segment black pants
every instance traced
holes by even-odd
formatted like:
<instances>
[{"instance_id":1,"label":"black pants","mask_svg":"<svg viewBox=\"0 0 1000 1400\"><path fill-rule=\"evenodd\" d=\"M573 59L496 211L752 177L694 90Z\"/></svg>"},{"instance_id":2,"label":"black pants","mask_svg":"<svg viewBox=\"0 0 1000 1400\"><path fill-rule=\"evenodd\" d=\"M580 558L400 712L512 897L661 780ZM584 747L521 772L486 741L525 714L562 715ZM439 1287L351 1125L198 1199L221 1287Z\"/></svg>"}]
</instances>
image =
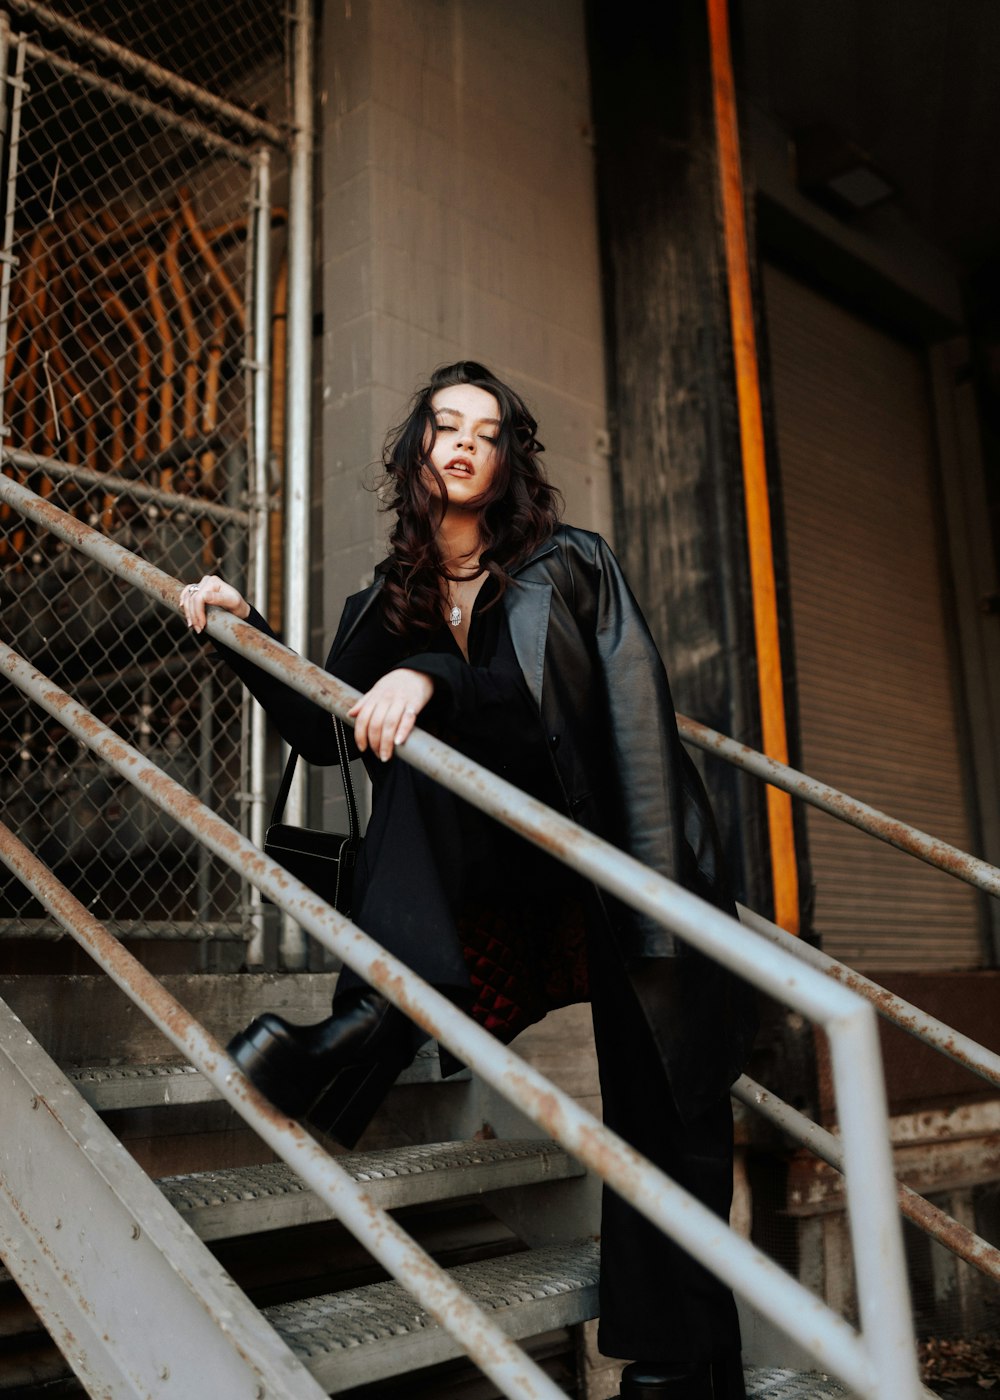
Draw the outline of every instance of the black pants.
<instances>
[{"instance_id":1,"label":"black pants","mask_svg":"<svg viewBox=\"0 0 1000 1400\"><path fill-rule=\"evenodd\" d=\"M733 1293L613 1191L605 1187L603 1205L598 1348L607 1356L675 1362L730 1362L731 1380L722 1400L744 1400L742 1374L737 1361L741 1338ZM590 940L591 999L606 1124L719 1216L728 1219L732 1195L733 1136L731 1103L728 1094L694 1122L684 1123L676 1113L663 1068L634 992L616 955L599 939Z\"/></svg>"}]
</instances>

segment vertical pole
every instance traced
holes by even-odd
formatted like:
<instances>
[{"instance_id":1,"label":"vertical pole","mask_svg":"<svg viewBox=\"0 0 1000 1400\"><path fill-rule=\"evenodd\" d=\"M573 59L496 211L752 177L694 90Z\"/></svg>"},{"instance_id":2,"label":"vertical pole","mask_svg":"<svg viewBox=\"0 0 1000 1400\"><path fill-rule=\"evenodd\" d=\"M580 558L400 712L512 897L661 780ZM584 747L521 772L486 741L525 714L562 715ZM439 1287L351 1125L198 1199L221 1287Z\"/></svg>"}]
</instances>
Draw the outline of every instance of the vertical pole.
<instances>
[{"instance_id":1,"label":"vertical pole","mask_svg":"<svg viewBox=\"0 0 1000 1400\"><path fill-rule=\"evenodd\" d=\"M919 1380L892 1149L887 1129L888 1105L881 1073L881 1055L875 1011L867 1004L828 1029L847 1192L848 1219L855 1269L862 1340L876 1371L878 1400L916 1400L924 1393Z\"/></svg>"},{"instance_id":2,"label":"vertical pole","mask_svg":"<svg viewBox=\"0 0 1000 1400\"><path fill-rule=\"evenodd\" d=\"M199 686L198 791L198 799L208 807L213 804L213 764L215 756L214 731L214 679L212 670L207 670ZM212 855L205 843L199 841L197 847L196 904L195 919L202 927L209 923L212 913L213 880L212 869ZM204 940L201 945L203 970L209 946Z\"/></svg>"},{"instance_id":3,"label":"vertical pole","mask_svg":"<svg viewBox=\"0 0 1000 1400\"><path fill-rule=\"evenodd\" d=\"M254 155L251 217L252 245L248 279L250 283L252 315L249 319L252 337L250 360L251 461L250 530L248 572L248 597L261 614L267 613L269 546L269 486L271 366L270 348L271 256L270 236L271 218L270 152L261 146ZM253 700L249 701L249 760L245 799L249 808L248 834L253 843L262 848L265 830L265 722L262 708ZM249 966L260 966L264 961L264 910L259 889L246 883L251 931L246 958Z\"/></svg>"},{"instance_id":4,"label":"vertical pole","mask_svg":"<svg viewBox=\"0 0 1000 1400\"><path fill-rule=\"evenodd\" d=\"M312 0L295 0L292 30L293 133L290 152L288 337L285 490L285 550L284 565L285 641L289 647L303 655L308 649L310 458L311 435L312 219L313 88L312 81ZM280 942L282 965L291 970L305 968L307 960L306 939L297 923L283 914ZM304 765L298 764L286 809L288 822L302 824L305 814Z\"/></svg>"},{"instance_id":5,"label":"vertical pole","mask_svg":"<svg viewBox=\"0 0 1000 1400\"><path fill-rule=\"evenodd\" d=\"M713 97L716 125L731 328L736 381L761 715L762 747L767 755L787 765L788 751L767 472L737 119L728 20L728 0L708 0ZM799 932L799 896L791 797L768 785L766 795L776 922L791 933Z\"/></svg>"},{"instance_id":6,"label":"vertical pole","mask_svg":"<svg viewBox=\"0 0 1000 1400\"><path fill-rule=\"evenodd\" d=\"M0 166L5 170L5 185L2 240L0 251L0 448L6 431L4 405L6 390L6 368L11 276L14 264L13 252L17 163L25 49L23 39L17 44L16 76L8 77L11 38L9 16L0 12Z\"/></svg>"}]
</instances>

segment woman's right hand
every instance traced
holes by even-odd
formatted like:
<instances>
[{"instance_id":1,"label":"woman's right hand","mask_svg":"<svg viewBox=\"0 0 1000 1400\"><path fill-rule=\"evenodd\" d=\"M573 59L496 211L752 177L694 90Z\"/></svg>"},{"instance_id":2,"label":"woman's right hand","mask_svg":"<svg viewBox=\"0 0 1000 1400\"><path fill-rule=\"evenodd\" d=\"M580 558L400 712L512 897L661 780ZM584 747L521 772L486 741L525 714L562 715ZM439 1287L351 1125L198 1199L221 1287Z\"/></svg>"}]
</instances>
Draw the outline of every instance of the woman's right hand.
<instances>
[{"instance_id":1,"label":"woman's right hand","mask_svg":"<svg viewBox=\"0 0 1000 1400\"><path fill-rule=\"evenodd\" d=\"M204 630L207 618L207 605L217 606L233 613L238 619L245 620L249 615L249 605L236 589L217 576L206 575L196 584L189 584L182 590L180 598L181 606L189 627L200 633Z\"/></svg>"}]
</instances>

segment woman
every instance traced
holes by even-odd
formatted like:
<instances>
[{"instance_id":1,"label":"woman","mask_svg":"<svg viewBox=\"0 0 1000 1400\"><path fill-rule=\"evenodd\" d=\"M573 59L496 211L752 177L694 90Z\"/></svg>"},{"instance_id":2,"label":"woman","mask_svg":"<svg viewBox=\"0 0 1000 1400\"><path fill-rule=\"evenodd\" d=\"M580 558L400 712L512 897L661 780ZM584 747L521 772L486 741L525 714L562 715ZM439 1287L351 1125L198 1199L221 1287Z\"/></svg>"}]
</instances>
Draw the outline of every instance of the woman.
<instances>
[{"instance_id":1,"label":"woman","mask_svg":"<svg viewBox=\"0 0 1000 1400\"><path fill-rule=\"evenodd\" d=\"M555 492L542 475L535 421L518 395L479 364L464 362L437 370L387 444L384 462L396 523L373 585L347 601L326 668L363 693L352 710L354 740L374 784L373 811L355 880L354 921L505 1041L556 1005L591 999L606 1123L719 1214L728 1214L732 1185L730 1085L740 1072L755 1029L752 997L744 984L677 941L661 926L601 893L394 756L419 719L445 741L730 913L732 909L712 816L697 772L679 743L666 675L654 643L613 555L599 536L558 523ZM603 1199L600 1348L606 1355L639 1358L624 1374L621 1396L740 1400L744 1393L732 1294L609 1190ZM421 1037L381 996L345 971L328 1020L307 1028L264 1015L233 1040L231 1053L260 1088L288 1113L306 1114L351 1146ZM313 763L338 761L330 715L243 659L224 653L293 746ZM266 623L229 584L209 575L182 594L189 627L204 629L207 605L221 606L266 631Z\"/></svg>"}]
</instances>

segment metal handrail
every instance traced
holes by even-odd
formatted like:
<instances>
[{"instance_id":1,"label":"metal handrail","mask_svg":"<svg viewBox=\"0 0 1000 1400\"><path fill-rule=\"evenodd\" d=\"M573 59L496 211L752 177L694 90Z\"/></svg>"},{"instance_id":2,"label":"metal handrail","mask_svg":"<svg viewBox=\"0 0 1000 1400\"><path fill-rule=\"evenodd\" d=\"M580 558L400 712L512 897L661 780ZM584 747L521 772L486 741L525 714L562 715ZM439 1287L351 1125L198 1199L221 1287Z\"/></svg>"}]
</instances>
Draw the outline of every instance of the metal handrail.
<instances>
[{"instance_id":1,"label":"metal handrail","mask_svg":"<svg viewBox=\"0 0 1000 1400\"><path fill-rule=\"evenodd\" d=\"M880 1062L874 1015L868 1004L773 946L741 930L734 938L734 921L419 730L399 749L402 757L728 967L823 1024L830 1038L833 1076L840 1107L863 1338L747 1242L724 1230L718 1219L506 1050L420 979L305 889L155 768L88 713L4 646L3 666L14 681L195 833L209 849L253 880L304 927L538 1122L680 1244L704 1262L830 1369L866 1397L909 1397L918 1393L883 1085L869 1070ZM0 484L1 496L155 598L177 608L180 584L8 478ZM331 711L345 716L357 693L255 629L212 610L208 632Z\"/></svg>"},{"instance_id":2,"label":"metal handrail","mask_svg":"<svg viewBox=\"0 0 1000 1400\"><path fill-rule=\"evenodd\" d=\"M415 1242L388 1213L374 1205L362 1187L302 1127L275 1108L240 1071L211 1034L158 981L1 821L0 858L113 980L266 1143L284 1160L391 1273L404 1277L423 1306L457 1337L473 1359L502 1389L515 1384L517 1396L556 1400L562 1393Z\"/></svg>"},{"instance_id":3,"label":"metal handrail","mask_svg":"<svg viewBox=\"0 0 1000 1400\"><path fill-rule=\"evenodd\" d=\"M879 1014L993 1083L1000 1084L1000 1057L957 1031L758 914L740 906L741 921L799 959L843 983L873 1003ZM681 737L769 781L786 784L789 790L883 840L891 839L880 823L890 823L901 848L947 870L936 857L936 849L955 850L944 844L762 754L682 715L676 716ZM89 555L125 581L170 606L176 606L178 586L170 577L8 476L0 474L0 498L34 519L67 543ZM332 712L331 687L347 697L351 692L318 668L254 629L243 629L252 643L248 658ZM964 878L989 890L988 879L1000 885L1000 870L969 855ZM920 838L921 853L901 843L908 838ZM240 652L242 644L228 635L223 639ZM0 443L0 465L11 454Z\"/></svg>"},{"instance_id":4,"label":"metal handrail","mask_svg":"<svg viewBox=\"0 0 1000 1400\"><path fill-rule=\"evenodd\" d=\"M717 754L731 764L861 830L993 896L1000 896L1000 868L916 828L873 807L688 717L677 714L677 724L682 738L706 752Z\"/></svg>"},{"instance_id":5,"label":"metal handrail","mask_svg":"<svg viewBox=\"0 0 1000 1400\"><path fill-rule=\"evenodd\" d=\"M864 1064L878 1061L873 1012L862 1000L765 944L742 953L731 946L734 921L418 730L405 743L408 754L422 746L450 764L449 785L530 837L548 828L547 848L566 860L572 843L579 847L569 863L711 954L822 1023L830 1036L835 1084L852 1089L843 1099L848 1196L855 1235L860 1307L867 1327L881 1327L873 1359L856 1333L828 1307L682 1189L400 962L270 859L76 701L0 641L0 671L241 875L251 880L307 930L507 1098L673 1238L703 1262L851 1387L872 1400L908 1400L917 1393L882 1085L865 1075ZM257 631L228 617L214 617L209 625L230 644L252 652L237 634ZM478 1358L453 1313L417 1292L421 1302ZM379 1246L379 1231L362 1222L358 1237L369 1247ZM339 707L346 710L356 693L327 677L344 695ZM495 807L486 791L490 785L501 790ZM508 803L521 814L515 822Z\"/></svg>"},{"instance_id":6,"label":"metal handrail","mask_svg":"<svg viewBox=\"0 0 1000 1400\"><path fill-rule=\"evenodd\" d=\"M791 934L763 916L742 906L737 907L743 924L807 964L865 997L881 1016L995 1086L1000 1086L1000 1056L954 1028L934 1017L865 976L833 958L818 948Z\"/></svg>"},{"instance_id":7,"label":"metal handrail","mask_svg":"<svg viewBox=\"0 0 1000 1400\"><path fill-rule=\"evenodd\" d=\"M901 1212L926 1233L988 1277L1000 1280L1000 1250L901 1181L896 1187ZM842 1146L837 1136L767 1090L744 1074L731 1087L732 1096L759 1113L775 1126L840 1172L844 1170Z\"/></svg>"}]
</instances>

